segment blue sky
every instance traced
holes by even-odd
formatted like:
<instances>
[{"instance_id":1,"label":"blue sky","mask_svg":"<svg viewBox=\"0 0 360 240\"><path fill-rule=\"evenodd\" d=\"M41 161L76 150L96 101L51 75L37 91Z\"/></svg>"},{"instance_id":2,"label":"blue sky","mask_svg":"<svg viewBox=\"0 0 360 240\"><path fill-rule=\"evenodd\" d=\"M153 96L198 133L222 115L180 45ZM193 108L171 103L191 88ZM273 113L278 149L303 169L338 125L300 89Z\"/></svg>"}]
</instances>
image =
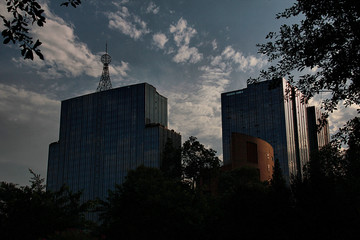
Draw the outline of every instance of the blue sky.
<instances>
[{"instance_id":1,"label":"blue sky","mask_svg":"<svg viewBox=\"0 0 360 240\"><path fill-rule=\"evenodd\" d=\"M105 1L86 0L78 9L59 7L61 0L57 1L42 1L42 6L45 10L47 21L43 28L34 27L31 33L35 39L39 38L44 43L40 46L46 60L23 60L18 47L0 44L0 181L14 182L22 185L27 184L30 176L27 169L30 168L46 177L48 147L50 143L58 140L60 105L61 100L66 99L95 91L102 72L100 57L104 52L106 42L112 59L110 66L110 75L113 87L118 87L136 83L147 82L156 87L159 93L168 98L169 120L169 128L181 133L184 142L190 136L196 136L205 146L215 149L222 157L220 93L246 87L246 80L250 77L256 77L260 70L268 66L267 59L257 53L256 43L264 43L266 34L271 31L277 31L283 20L276 20L275 14L292 5L293 1L283 0L186 0L182 1L158 0L145 1L141 0ZM332 119L332 130L344 122L345 114L333 114ZM3 1L0 5L0 11L4 15L5 7Z\"/></svg>"}]
</instances>

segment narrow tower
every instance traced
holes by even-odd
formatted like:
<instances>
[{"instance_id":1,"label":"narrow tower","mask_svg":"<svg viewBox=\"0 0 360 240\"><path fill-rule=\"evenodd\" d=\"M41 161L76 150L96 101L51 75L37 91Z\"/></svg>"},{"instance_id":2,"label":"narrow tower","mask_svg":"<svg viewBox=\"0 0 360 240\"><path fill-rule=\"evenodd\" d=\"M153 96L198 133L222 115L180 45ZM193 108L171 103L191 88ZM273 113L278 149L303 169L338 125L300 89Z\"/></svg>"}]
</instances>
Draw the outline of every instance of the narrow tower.
<instances>
[{"instance_id":1,"label":"narrow tower","mask_svg":"<svg viewBox=\"0 0 360 240\"><path fill-rule=\"evenodd\" d=\"M96 90L96 92L104 91L108 90L112 88L112 85L110 80L109 69L109 63L111 62L111 58L109 54L107 52L107 43L106 45L106 52L105 54L101 56L101 61L103 64L103 69L101 79L100 78L99 84Z\"/></svg>"}]
</instances>

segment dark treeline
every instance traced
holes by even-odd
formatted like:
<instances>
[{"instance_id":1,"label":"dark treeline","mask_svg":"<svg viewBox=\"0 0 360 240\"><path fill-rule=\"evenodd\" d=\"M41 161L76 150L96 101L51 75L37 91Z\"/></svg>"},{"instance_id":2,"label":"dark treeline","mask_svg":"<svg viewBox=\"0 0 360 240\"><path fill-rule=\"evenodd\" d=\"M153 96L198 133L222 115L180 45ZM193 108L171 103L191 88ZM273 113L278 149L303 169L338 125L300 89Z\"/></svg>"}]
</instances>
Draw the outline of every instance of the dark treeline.
<instances>
[{"instance_id":1,"label":"dark treeline","mask_svg":"<svg viewBox=\"0 0 360 240\"><path fill-rule=\"evenodd\" d=\"M109 192L109 197L104 201L80 202L81 193L73 193L65 187L56 192L46 192L41 177L33 173L30 186L20 187L10 183L1 182L0 193L0 227L1 239L148 239L152 238L163 239L255 239L263 238L272 239L351 239L360 234L360 122L358 117L348 123L346 138L348 149L340 151L341 142L334 141L311 156L311 160L306 166L304 179L293 178L290 186L286 185L277 160L274 168L273 179L269 182L260 182L258 169L244 167L230 171L221 171L218 159L213 149L207 149L193 137L185 142L181 152L171 147L171 143L165 148L163 165L160 170L142 166L129 172L125 182ZM96 212L100 220L96 223L89 221L85 216L90 212ZM180 157L182 164L177 164Z\"/></svg>"}]
</instances>

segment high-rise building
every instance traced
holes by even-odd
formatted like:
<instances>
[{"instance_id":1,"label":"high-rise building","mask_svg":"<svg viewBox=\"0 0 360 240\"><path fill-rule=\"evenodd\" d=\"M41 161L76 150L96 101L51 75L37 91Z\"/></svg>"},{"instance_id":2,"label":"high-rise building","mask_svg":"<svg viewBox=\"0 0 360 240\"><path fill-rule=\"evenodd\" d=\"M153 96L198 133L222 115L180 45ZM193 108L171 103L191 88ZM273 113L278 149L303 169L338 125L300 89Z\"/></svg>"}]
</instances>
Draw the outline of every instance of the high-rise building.
<instances>
[{"instance_id":1,"label":"high-rise building","mask_svg":"<svg viewBox=\"0 0 360 240\"><path fill-rule=\"evenodd\" d=\"M109 88L89 94L62 101L61 108L59 141L54 143L50 144L49 151L47 181L47 189L52 190L57 190L65 183L72 191L83 191L82 200L99 198L104 199L107 195L109 189L114 189L115 185L122 183L128 171L142 165L149 167L160 168L162 156L166 140L171 138L175 148L181 148L181 135L167 128L168 119L167 104L167 98L159 94L154 87L145 83L111 89Z\"/></svg>"},{"instance_id":2,"label":"high-rise building","mask_svg":"<svg viewBox=\"0 0 360 240\"><path fill-rule=\"evenodd\" d=\"M309 132L309 143L310 153L311 153L318 150L322 147L328 144L329 144L330 140L329 127L327 123L323 125L319 130L317 126L321 123L318 120L322 118L320 110L318 109L314 106L307 107L308 134Z\"/></svg>"},{"instance_id":3,"label":"high-rise building","mask_svg":"<svg viewBox=\"0 0 360 240\"><path fill-rule=\"evenodd\" d=\"M306 104L303 100L303 95L295 88L290 85L286 80L282 79L279 86L274 88L270 86L272 81L267 81L251 84L245 89L222 93L221 97L223 142L223 159L225 165L231 163L230 156L231 137L233 133L240 133L256 137L262 139L271 144L274 150L274 158L279 160L284 176L288 182L292 175L302 175L303 166L309 161L309 152Z\"/></svg>"}]
</instances>

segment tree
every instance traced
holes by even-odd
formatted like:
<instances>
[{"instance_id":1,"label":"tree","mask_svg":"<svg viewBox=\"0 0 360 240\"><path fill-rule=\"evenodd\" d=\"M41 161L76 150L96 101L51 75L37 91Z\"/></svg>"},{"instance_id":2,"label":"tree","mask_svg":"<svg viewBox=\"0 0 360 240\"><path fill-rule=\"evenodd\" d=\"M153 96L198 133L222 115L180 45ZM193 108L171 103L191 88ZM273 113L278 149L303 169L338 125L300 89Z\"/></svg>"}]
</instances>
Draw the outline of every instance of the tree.
<instances>
[{"instance_id":1,"label":"tree","mask_svg":"<svg viewBox=\"0 0 360 240\"><path fill-rule=\"evenodd\" d=\"M8 44L11 42L14 44L18 44L21 50L21 55L26 59L34 60L34 52L40 59L44 60L44 58L39 47L42 43L38 38L35 42L29 32L31 29L31 25L35 24L39 27L43 27L46 22L46 19L44 15L44 11L38 1L34 0L6 0L7 11L11 14L10 19L3 15L0 15L3 21L5 28L2 32L2 35L4 39L3 44ZM69 4L75 8L81 4L81 0L68 0L60 4L62 6L69 6Z\"/></svg>"},{"instance_id":2,"label":"tree","mask_svg":"<svg viewBox=\"0 0 360 240\"><path fill-rule=\"evenodd\" d=\"M219 195L224 196L231 196L239 192L244 191L244 189L248 190L248 189L257 191L258 189L262 189L266 186L260 180L259 169L252 167L245 166L240 168L229 171L226 171L220 174L218 189L219 187ZM250 196L241 196L245 198Z\"/></svg>"},{"instance_id":3,"label":"tree","mask_svg":"<svg viewBox=\"0 0 360 240\"><path fill-rule=\"evenodd\" d=\"M205 148L204 145L199 142L196 137L191 136L183 145L182 152L183 173L185 178L191 180L192 188L195 189L195 187L201 188L201 182L205 183L209 183L213 177L215 177L220 167L220 160L216 155L216 151L210 148L210 149Z\"/></svg>"},{"instance_id":4,"label":"tree","mask_svg":"<svg viewBox=\"0 0 360 240\"><path fill-rule=\"evenodd\" d=\"M33 175L31 181L31 186L20 187L14 184L2 182L0 184L0 230L2 239L37 239L46 237L56 231L61 231L70 228L84 228L86 223L83 213L87 211L87 204L80 204L80 193L72 193L65 186L56 192L48 192L44 191L43 179L38 175L31 171Z\"/></svg>"},{"instance_id":5,"label":"tree","mask_svg":"<svg viewBox=\"0 0 360 240\"><path fill-rule=\"evenodd\" d=\"M229 171L225 171L220 174L218 188L221 213L219 217L218 224L222 230L217 237L219 239L233 239L235 235L241 236L242 239L254 239L270 238L279 239L279 236L273 235L275 225L272 216L273 205L269 197L269 186L267 182L261 182L259 170L254 167L245 166ZM257 228L262 225L262 229L259 233Z\"/></svg>"},{"instance_id":6,"label":"tree","mask_svg":"<svg viewBox=\"0 0 360 240\"><path fill-rule=\"evenodd\" d=\"M49 237L42 240L96 240L96 238L91 236L90 234L81 230L77 229L66 229L65 231L57 232Z\"/></svg>"},{"instance_id":7,"label":"tree","mask_svg":"<svg viewBox=\"0 0 360 240\"><path fill-rule=\"evenodd\" d=\"M305 166L305 174L307 178L314 183L318 184L323 181L339 182L344 180L346 174L346 170L348 167L348 162L346 158L345 158L340 150L340 146L336 143L332 142L311 155L310 160Z\"/></svg>"},{"instance_id":8,"label":"tree","mask_svg":"<svg viewBox=\"0 0 360 240\"><path fill-rule=\"evenodd\" d=\"M171 138L168 138L168 139L165 145L162 158L161 166L160 168L164 174L166 176L173 179L181 179L182 170L181 161L181 149L179 149L175 148L173 142Z\"/></svg>"},{"instance_id":9,"label":"tree","mask_svg":"<svg viewBox=\"0 0 360 240\"><path fill-rule=\"evenodd\" d=\"M274 163L272 179L271 178L270 183L275 192L280 192L287 188L286 183L286 181L282 173L281 166L280 168L280 163L278 159L275 159L275 163Z\"/></svg>"},{"instance_id":10,"label":"tree","mask_svg":"<svg viewBox=\"0 0 360 240\"><path fill-rule=\"evenodd\" d=\"M269 61L275 63L266 70L262 71L259 78L250 80L270 79L275 80L281 79L284 77L297 87L308 99L319 93L324 91L330 93L330 97L322 101L323 106L326 111L325 117L335 109L340 101L344 101L344 105L348 106L352 104L360 104L360 4L358 0L298 0L295 4L281 13L277 14L277 18L297 18L301 19L300 24L282 25L279 32L271 32L265 37L271 41L264 44L259 44L259 53L264 54L268 57ZM294 74L300 74L299 80L294 81Z\"/></svg>"},{"instance_id":11,"label":"tree","mask_svg":"<svg viewBox=\"0 0 360 240\"><path fill-rule=\"evenodd\" d=\"M103 226L104 232L108 239L149 239L153 238L162 239L187 239L197 232L202 219L198 209L202 209L202 204L198 204L191 189L185 184L168 178L158 169L141 166L134 170L129 171L125 181L122 185L118 185L114 191L110 191L107 201L102 203L100 219L103 221Z\"/></svg>"},{"instance_id":12,"label":"tree","mask_svg":"<svg viewBox=\"0 0 360 240\"><path fill-rule=\"evenodd\" d=\"M360 200L359 169L359 156L352 156L352 151L359 152L359 131L358 118L354 118L347 125L346 129L342 129L346 132L346 137L349 148L346 150L341 150L341 142L337 139L322 148L316 153L311 155L309 163L305 166L303 179L297 179L292 184L292 190L295 200L296 219L301 223L305 223L304 228L309 229L300 233L300 238L319 237L329 239L349 239L359 234L360 217L358 208ZM312 235L315 231L317 235Z\"/></svg>"},{"instance_id":13,"label":"tree","mask_svg":"<svg viewBox=\"0 0 360 240\"><path fill-rule=\"evenodd\" d=\"M276 207L276 212L282 211L283 212L287 212L287 208L290 206L291 200L291 193L290 189L287 184L282 172L280 165L279 159L275 159L275 163L274 163L272 179L270 181L270 192L271 198L273 202L272 204L275 209Z\"/></svg>"},{"instance_id":14,"label":"tree","mask_svg":"<svg viewBox=\"0 0 360 240\"><path fill-rule=\"evenodd\" d=\"M346 172L348 180L349 179L351 179L352 183L357 186L359 192L360 190L360 118L358 117L353 118L355 119L350 120L347 124L347 126L342 130L350 134L347 135L348 139L347 143L348 147L348 148L346 152L346 157L348 161L348 167Z\"/></svg>"}]
</instances>

